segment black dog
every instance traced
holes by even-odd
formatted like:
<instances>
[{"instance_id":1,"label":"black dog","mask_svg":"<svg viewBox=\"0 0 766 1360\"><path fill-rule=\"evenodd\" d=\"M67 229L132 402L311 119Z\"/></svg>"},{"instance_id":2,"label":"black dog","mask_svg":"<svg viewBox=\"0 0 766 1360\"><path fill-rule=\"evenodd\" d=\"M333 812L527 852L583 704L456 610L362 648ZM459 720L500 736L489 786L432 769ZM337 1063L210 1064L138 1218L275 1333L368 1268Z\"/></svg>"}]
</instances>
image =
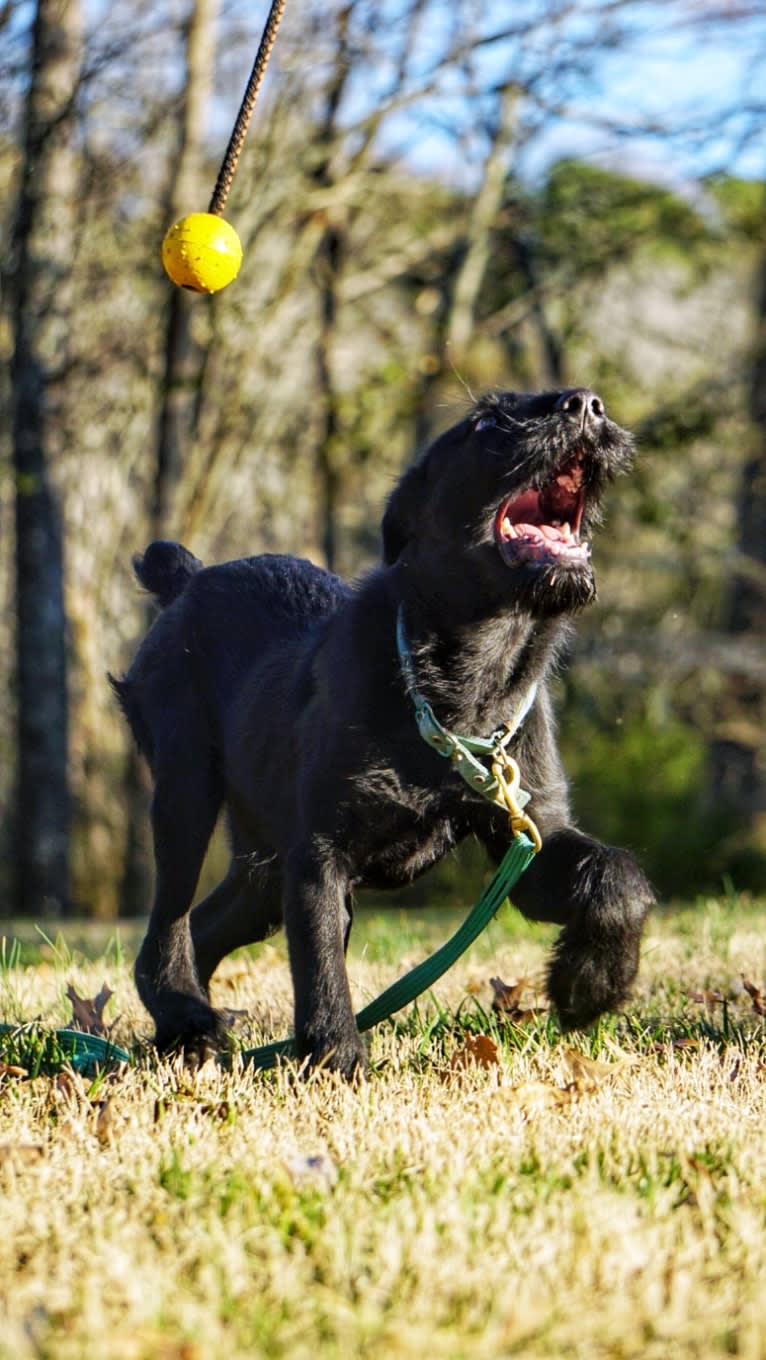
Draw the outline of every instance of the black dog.
<instances>
[{"instance_id":1,"label":"black dog","mask_svg":"<svg viewBox=\"0 0 766 1360\"><path fill-rule=\"evenodd\" d=\"M598 396L579 389L535 395L505 393L485 398L406 472L390 498L383 521L383 565L355 588L304 560L269 554L206 568L180 545L155 541L135 564L138 579L165 606L116 692L155 777L152 817L157 871L155 904L136 966L137 989L156 1022L156 1043L198 1048L224 1041L227 1016L209 1007L208 982L221 959L237 946L262 939L285 921L295 998L297 1052L350 1075L363 1060L344 963L355 887L396 887L414 878L472 832L500 859L510 837L507 815L475 793L419 735L397 645L397 617L401 618L419 690L443 726L457 733L490 736L522 705L532 705L510 744L545 844L514 891L514 903L529 918L562 925L548 971L548 992L565 1026L583 1025L624 1000L637 970L641 929L653 894L629 853L604 846L573 828L545 681L573 614L595 597L588 539L607 480L630 466L631 437L608 418ZM225 804L233 855L227 877L189 914L209 838Z\"/></svg>"}]
</instances>

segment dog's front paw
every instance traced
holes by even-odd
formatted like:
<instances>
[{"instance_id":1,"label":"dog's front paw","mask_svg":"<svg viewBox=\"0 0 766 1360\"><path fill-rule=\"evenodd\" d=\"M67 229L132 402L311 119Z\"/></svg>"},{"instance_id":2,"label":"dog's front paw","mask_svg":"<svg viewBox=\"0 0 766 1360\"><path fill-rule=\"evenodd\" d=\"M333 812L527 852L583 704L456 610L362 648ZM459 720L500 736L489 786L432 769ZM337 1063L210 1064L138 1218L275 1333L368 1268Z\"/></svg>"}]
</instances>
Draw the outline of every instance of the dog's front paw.
<instances>
[{"instance_id":1,"label":"dog's front paw","mask_svg":"<svg viewBox=\"0 0 766 1360\"><path fill-rule=\"evenodd\" d=\"M183 1052L184 1060L192 1064L200 1063L228 1046L231 1020L229 1013L217 1011L196 998L177 995L171 998L163 998L162 1008L155 1015L156 1030L154 1040L155 1045L160 1053Z\"/></svg>"},{"instance_id":2,"label":"dog's front paw","mask_svg":"<svg viewBox=\"0 0 766 1360\"><path fill-rule=\"evenodd\" d=\"M617 1010L627 999L638 970L643 923L654 898L651 888L628 852L600 846L591 861L580 905L562 931L556 943L548 970L547 991L564 1028L587 1026L604 1012Z\"/></svg>"},{"instance_id":3,"label":"dog's front paw","mask_svg":"<svg viewBox=\"0 0 766 1360\"><path fill-rule=\"evenodd\" d=\"M363 1077L367 1064L366 1048L358 1032L355 1027L353 1032L338 1036L327 1032L321 1032L314 1035L303 1034L296 1036L296 1047L299 1058L308 1060L309 1069L336 1072L349 1081L358 1081Z\"/></svg>"},{"instance_id":4,"label":"dog's front paw","mask_svg":"<svg viewBox=\"0 0 766 1360\"><path fill-rule=\"evenodd\" d=\"M639 958L639 940L630 937L601 943L579 941L565 930L560 936L548 968L547 993L563 1027L568 1029L585 1027L597 1019L602 1013L617 1010L628 997L638 970Z\"/></svg>"}]
</instances>

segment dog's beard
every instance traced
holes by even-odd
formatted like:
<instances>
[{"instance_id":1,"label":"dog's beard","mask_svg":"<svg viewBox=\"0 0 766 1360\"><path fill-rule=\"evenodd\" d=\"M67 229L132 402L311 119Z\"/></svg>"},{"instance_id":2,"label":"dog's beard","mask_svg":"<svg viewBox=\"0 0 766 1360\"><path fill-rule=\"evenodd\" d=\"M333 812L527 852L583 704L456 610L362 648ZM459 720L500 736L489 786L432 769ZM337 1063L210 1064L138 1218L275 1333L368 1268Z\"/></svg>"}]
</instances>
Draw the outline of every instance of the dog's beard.
<instances>
[{"instance_id":1,"label":"dog's beard","mask_svg":"<svg viewBox=\"0 0 766 1360\"><path fill-rule=\"evenodd\" d=\"M506 588L517 611L540 617L551 617L561 614L578 612L594 601L597 594L595 575L591 564L578 568L557 563L540 564L527 562L508 569L514 574L506 583Z\"/></svg>"}]
</instances>

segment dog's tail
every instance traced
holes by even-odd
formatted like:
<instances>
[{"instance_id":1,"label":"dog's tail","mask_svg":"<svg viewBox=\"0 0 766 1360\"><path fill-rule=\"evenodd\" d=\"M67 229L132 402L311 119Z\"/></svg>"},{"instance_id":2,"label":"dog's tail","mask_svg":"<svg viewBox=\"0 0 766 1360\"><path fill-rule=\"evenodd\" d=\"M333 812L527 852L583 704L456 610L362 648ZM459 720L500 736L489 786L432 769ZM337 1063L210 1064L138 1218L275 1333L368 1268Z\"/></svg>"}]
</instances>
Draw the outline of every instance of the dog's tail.
<instances>
[{"instance_id":1,"label":"dog's tail","mask_svg":"<svg viewBox=\"0 0 766 1360\"><path fill-rule=\"evenodd\" d=\"M161 607L166 607L180 595L194 575L203 568L203 563L179 543L165 540L156 540L149 545L143 555L135 554L132 561L135 574L140 584L154 595Z\"/></svg>"}]
</instances>

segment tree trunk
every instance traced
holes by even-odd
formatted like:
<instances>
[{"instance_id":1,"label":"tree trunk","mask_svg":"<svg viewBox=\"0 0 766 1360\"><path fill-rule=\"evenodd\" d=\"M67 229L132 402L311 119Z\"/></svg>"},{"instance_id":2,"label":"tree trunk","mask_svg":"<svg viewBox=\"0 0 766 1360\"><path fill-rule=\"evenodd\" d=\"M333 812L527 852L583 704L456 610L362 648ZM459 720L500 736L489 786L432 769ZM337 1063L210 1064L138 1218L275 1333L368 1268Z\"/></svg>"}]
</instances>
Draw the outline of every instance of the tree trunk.
<instances>
[{"instance_id":1,"label":"tree trunk","mask_svg":"<svg viewBox=\"0 0 766 1360\"><path fill-rule=\"evenodd\" d=\"M204 369L205 346L196 342L192 333L192 311L206 306L206 300L169 284L165 334L164 368L157 413L157 437L150 522L151 536L170 536L173 530L174 498L180 478L183 457L195 436L199 413L200 386ZM193 0L186 25L184 98L179 125L179 143L167 200L168 226L187 212L201 209L201 157L205 123L215 64L215 27L220 0Z\"/></svg>"},{"instance_id":2,"label":"tree trunk","mask_svg":"<svg viewBox=\"0 0 766 1360\"><path fill-rule=\"evenodd\" d=\"M192 333L193 310L211 306L209 302L168 283L163 369L156 418L156 439L147 540L178 533L176 497L184 460L190 449L198 427L206 348ZM179 123L179 138L167 200L167 226L188 212L202 209L200 164L209 95L213 82L215 59L215 26L220 0L193 0L188 15L185 38L185 77L183 103ZM130 750L124 788L127 820L125 855L120 892L120 915L130 916L145 913L151 900L152 860L148 821L149 787L147 772L136 750ZM147 627L156 612L151 605Z\"/></svg>"},{"instance_id":3,"label":"tree trunk","mask_svg":"<svg viewBox=\"0 0 766 1360\"><path fill-rule=\"evenodd\" d=\"M754 452L744 465L738 502L738 550L725 607L725 628L733 638L746 638L766 654L766 254L763 255L756 295L756 329L750 389L750 411L755 434ZM737 830L733 836L735 870L740 856L735 852L744 850L744 864L749 865L753 853L762 862L766 854L766 755L764 751L764 729L766 725L766 689L751 676L735 673L728 679L721 703L722 719L712 747L712 773L715 798L733 816Z\"/></svg>"},{"instance_id":4,"label":"tree trunk","mask_svg":"<svg viewBox=\"0 0 766 1360\"><path fill-rule=\"evenodd\" d=\"M77 164L71 127L81 62L81 26L78 0L38 0L33 31L32 70L25 112L23 157L12 253L12 413L15 484L18 763L15 814L16 873L14 909L21 914L60 914L67 910L69 897L70 797L67 763L67 666L61 518L49 473L59 445L55 408L55 369L64 362L69 328L69 269L74 246L77 193Z\"/></svg>"},{"instance_id":5,"label":"tree trunk","mask_svg":"<svg viewBox=\"0 0 766 1360\"><path fill-rule=\"evenodd\" d=\"M337 209L330 211L328 223L317 246L314 265L318 307L318 327L315 351L315 371L320 422L317 437L317 475L321 544L325 565L330 572L336 570L338 551L338 503L341 478L338 466L338 395L333 362L333 350L336 338L338 305L337 290L344 259L344 234ZM353 2L341 7L336 16L336 43L335 64L325 92L323 115L318 138L321 155L313 176L316 185L329 189L333 182L332 153L338 130L338 114L350 75L349 30L354 8Z\"/></svg>"},{"instance_id":6,"label":"tree trunk","mask_svg":"<svg viewBox=\"0 0 766 1360\"><path fill-rule=\"evenodd\" d=\"M472 338L475 322L477 305L490 261L493 232L501 209L517 130L519 93L515 86L509 84L501 94L497 123L484 166L482 181L472 206L464 255L455 279L450 305L446 339L454 362L460 364Z\"/></svg>"}]
</instances>

